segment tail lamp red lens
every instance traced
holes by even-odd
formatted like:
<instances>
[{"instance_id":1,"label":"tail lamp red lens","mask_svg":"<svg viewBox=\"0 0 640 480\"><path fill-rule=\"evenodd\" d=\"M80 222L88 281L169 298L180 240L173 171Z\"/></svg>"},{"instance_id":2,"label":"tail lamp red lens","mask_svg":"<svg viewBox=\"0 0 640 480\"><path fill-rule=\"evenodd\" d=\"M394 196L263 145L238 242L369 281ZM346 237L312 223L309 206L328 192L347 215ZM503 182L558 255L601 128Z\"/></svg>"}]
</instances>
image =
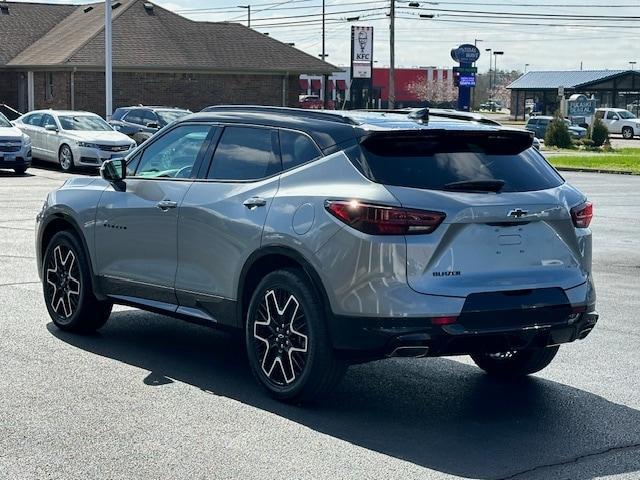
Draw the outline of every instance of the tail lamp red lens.
<instances>
[{"instance_id":1,"label":"tail lamp red lens","mask_svg":"<svg viewBox=\"0 0 640 480\"><path fill-rule=\"evenodd\" d=\"M361 232L374 235L400 235L427 234L432 232L441 224L445 217L445 213L430 211L410 209L363 203L357 201L333 200L326 200L325 205L326 210L341 221Z\"/></svg>"},{"instance_id":2,"label":"tail lamp red lens","mask_svg":"<svg viewBox=\"0 0 640 480\"><path fill-rule=\"evenodd\" d=\"M571 211L571 215L574 226L578 228L585 228L589 227L593 217L593 204L588 201L584 202L584 203L572 208Z\"/></svg>"},{"instance_id":3,"label":"tail lamp red lens","mask_svg":"<svg viewBox=\"0 0 640 480\"><path fill-rule=\"evenodd\" d=\"M440 326L449 325L454 323L458 320L456 316L443 316L441 317L433 317L430 322L434 325Z\"/></svg>"}]
</instances>

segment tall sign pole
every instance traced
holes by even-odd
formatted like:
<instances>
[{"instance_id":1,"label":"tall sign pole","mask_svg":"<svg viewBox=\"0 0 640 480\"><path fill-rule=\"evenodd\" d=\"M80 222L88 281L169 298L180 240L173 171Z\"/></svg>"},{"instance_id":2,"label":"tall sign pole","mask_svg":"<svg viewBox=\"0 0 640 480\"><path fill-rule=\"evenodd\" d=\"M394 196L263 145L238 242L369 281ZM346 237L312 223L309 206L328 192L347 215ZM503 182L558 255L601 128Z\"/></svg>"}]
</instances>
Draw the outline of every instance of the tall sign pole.
<instances>
[{"instance_id":1,"label":"tall sign pole","mask_svg":"<svg viewBox=\"0 0 640 480\"><path fill-rule=\"evenodd\" d=\"M373 44L373 27L355 26L351 26L351 86L350 91L352 108L368 108L368 104L372 97Z\"/></svg>"},{"instance_id":2,"label":"tall sign pole","mask_svg":"<svg viewBox=\"0 0 640 480\"><path fill-rule=\"evenodd\" d=\"M458 110L465 111L470 111L471 107L471 88L475 87L477 67L474 67L474 63L479 59L480 53L478 49L475 45L465 44L451 50L451 56L453 60L459 63L459 67L454 67L454 83L458 88Z\"/></svg>"},{"instance_id":3,"label":"tall sign pole","mask_svg":"<svg viewBox=\"0 0 640 480\"><path fill-rule=\"evenodd\" d=\"M111 0L105 0L105 97L106 111L105 116L106 120L110 120L113 112L112 97L112 13Z\"/></svg>"},{"instance_id":4,"label":"tall sign pole","mask_svg":"<svg viewBox=\"0 0 640 480\"><path fill-rule=\"evenodd\" d=\"M390 12L389 16L390 20L390 57L389 78L388 101L388 109L395 109L395 0L390 0Z\"/></svg>"}]
</instances>

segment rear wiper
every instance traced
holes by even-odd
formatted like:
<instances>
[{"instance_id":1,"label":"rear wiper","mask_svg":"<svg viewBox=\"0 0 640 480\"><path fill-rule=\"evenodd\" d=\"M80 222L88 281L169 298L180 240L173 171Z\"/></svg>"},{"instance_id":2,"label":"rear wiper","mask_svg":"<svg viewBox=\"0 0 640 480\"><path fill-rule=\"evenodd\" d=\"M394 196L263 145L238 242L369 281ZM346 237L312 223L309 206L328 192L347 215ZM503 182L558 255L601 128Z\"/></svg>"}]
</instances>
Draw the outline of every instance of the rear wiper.
<instances>
[{"instance_id":1,"label":"rear wiper","mask_svg":"<svg viewBox=\"0 0 640 480\"><path fill-rule=\"evenodd\" d=\"M471 192L492 192L496 193L500 191L506 183L502 180L469 180L467 181L461 181L448 183L444 185L444 189L447 190Z\"/></svg>"}]
</instances>

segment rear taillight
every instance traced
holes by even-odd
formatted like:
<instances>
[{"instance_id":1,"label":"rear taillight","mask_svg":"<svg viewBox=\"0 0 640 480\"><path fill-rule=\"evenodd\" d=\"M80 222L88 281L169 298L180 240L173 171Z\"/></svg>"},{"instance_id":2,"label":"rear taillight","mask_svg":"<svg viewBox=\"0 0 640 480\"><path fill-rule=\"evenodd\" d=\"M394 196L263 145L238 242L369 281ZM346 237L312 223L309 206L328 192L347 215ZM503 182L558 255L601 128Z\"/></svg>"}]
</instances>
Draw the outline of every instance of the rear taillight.
<instances>
[{"instance_id":1,"label":"rear taillight","mask_svg":"<svg viewBox=\"0 0 640 480\"><path fill-rule=\"evenodd\" d=\"M590 224L593 217L593 204L588 201L584 202L584 203L572 208L571 211L571 215L573 223L577 228L587 228Z\"/></svg>"},{"instance_id":2,"label":"rear taillight","mask_svg":"<svg viewBox=\"0 0 640 480\"><path fill-rule=\"evenodd\" d=\"M353 228L365 233L375 235L398 235L427 234L433 232L445 218L445 213L410 209L362 203L357 201L327 200L325 204L326 211Z\"/></svg>"}]
</instances>

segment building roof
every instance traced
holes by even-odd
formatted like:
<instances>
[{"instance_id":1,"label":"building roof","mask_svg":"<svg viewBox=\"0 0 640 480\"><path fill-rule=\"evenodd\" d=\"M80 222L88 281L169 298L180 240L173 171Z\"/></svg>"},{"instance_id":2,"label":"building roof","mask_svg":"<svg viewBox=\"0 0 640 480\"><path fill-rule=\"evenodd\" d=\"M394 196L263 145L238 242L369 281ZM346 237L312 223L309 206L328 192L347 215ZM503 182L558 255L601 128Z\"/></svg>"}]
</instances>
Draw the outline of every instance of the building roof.
<instances>
[{"instance_id":1,"label":"building roof","mask_svg":"<svg viewBox=\"0 0 640 480\"><path fill-rule=\"evenodd\" d=\"M118 0L114 5L120 4L113 11L113 68L160 70L245 72L260 73L330 73L339 69L301 51L240 24L224 22L199 22L188 19L155 5L149 10L147 0ZM7 66L18 67L50 67L54 66L100 68L104 66L104 2L73 7L70 13L46 33L7 62ZM5 43L4 35L0 32L0 44Z\"/></svg>"},{"instance_id":2,"label":"building roof","mask_svg":"<svg viewBox=\"0 0 640 480\"><path fill-rule=\"evenodd\" d=\"M630 72L630 70L581 70L579 71L532 71L526 73L507 86L508 89L531 90L556 89L561 86L567 89L573 89L601 81Z\"/></svg>"},{"instance_id":3,"label":"building roof","mask_svg":"<svg viewBox=\"0 0 640 480\"><path fill-rule=\"evenodd\" d=\"M2 2L8 9L8 15L0 14L0 65L4 65L21 52L42 37L56 25L78 8L74 5L16 2Z\"/></svg>"}]
</instances>

